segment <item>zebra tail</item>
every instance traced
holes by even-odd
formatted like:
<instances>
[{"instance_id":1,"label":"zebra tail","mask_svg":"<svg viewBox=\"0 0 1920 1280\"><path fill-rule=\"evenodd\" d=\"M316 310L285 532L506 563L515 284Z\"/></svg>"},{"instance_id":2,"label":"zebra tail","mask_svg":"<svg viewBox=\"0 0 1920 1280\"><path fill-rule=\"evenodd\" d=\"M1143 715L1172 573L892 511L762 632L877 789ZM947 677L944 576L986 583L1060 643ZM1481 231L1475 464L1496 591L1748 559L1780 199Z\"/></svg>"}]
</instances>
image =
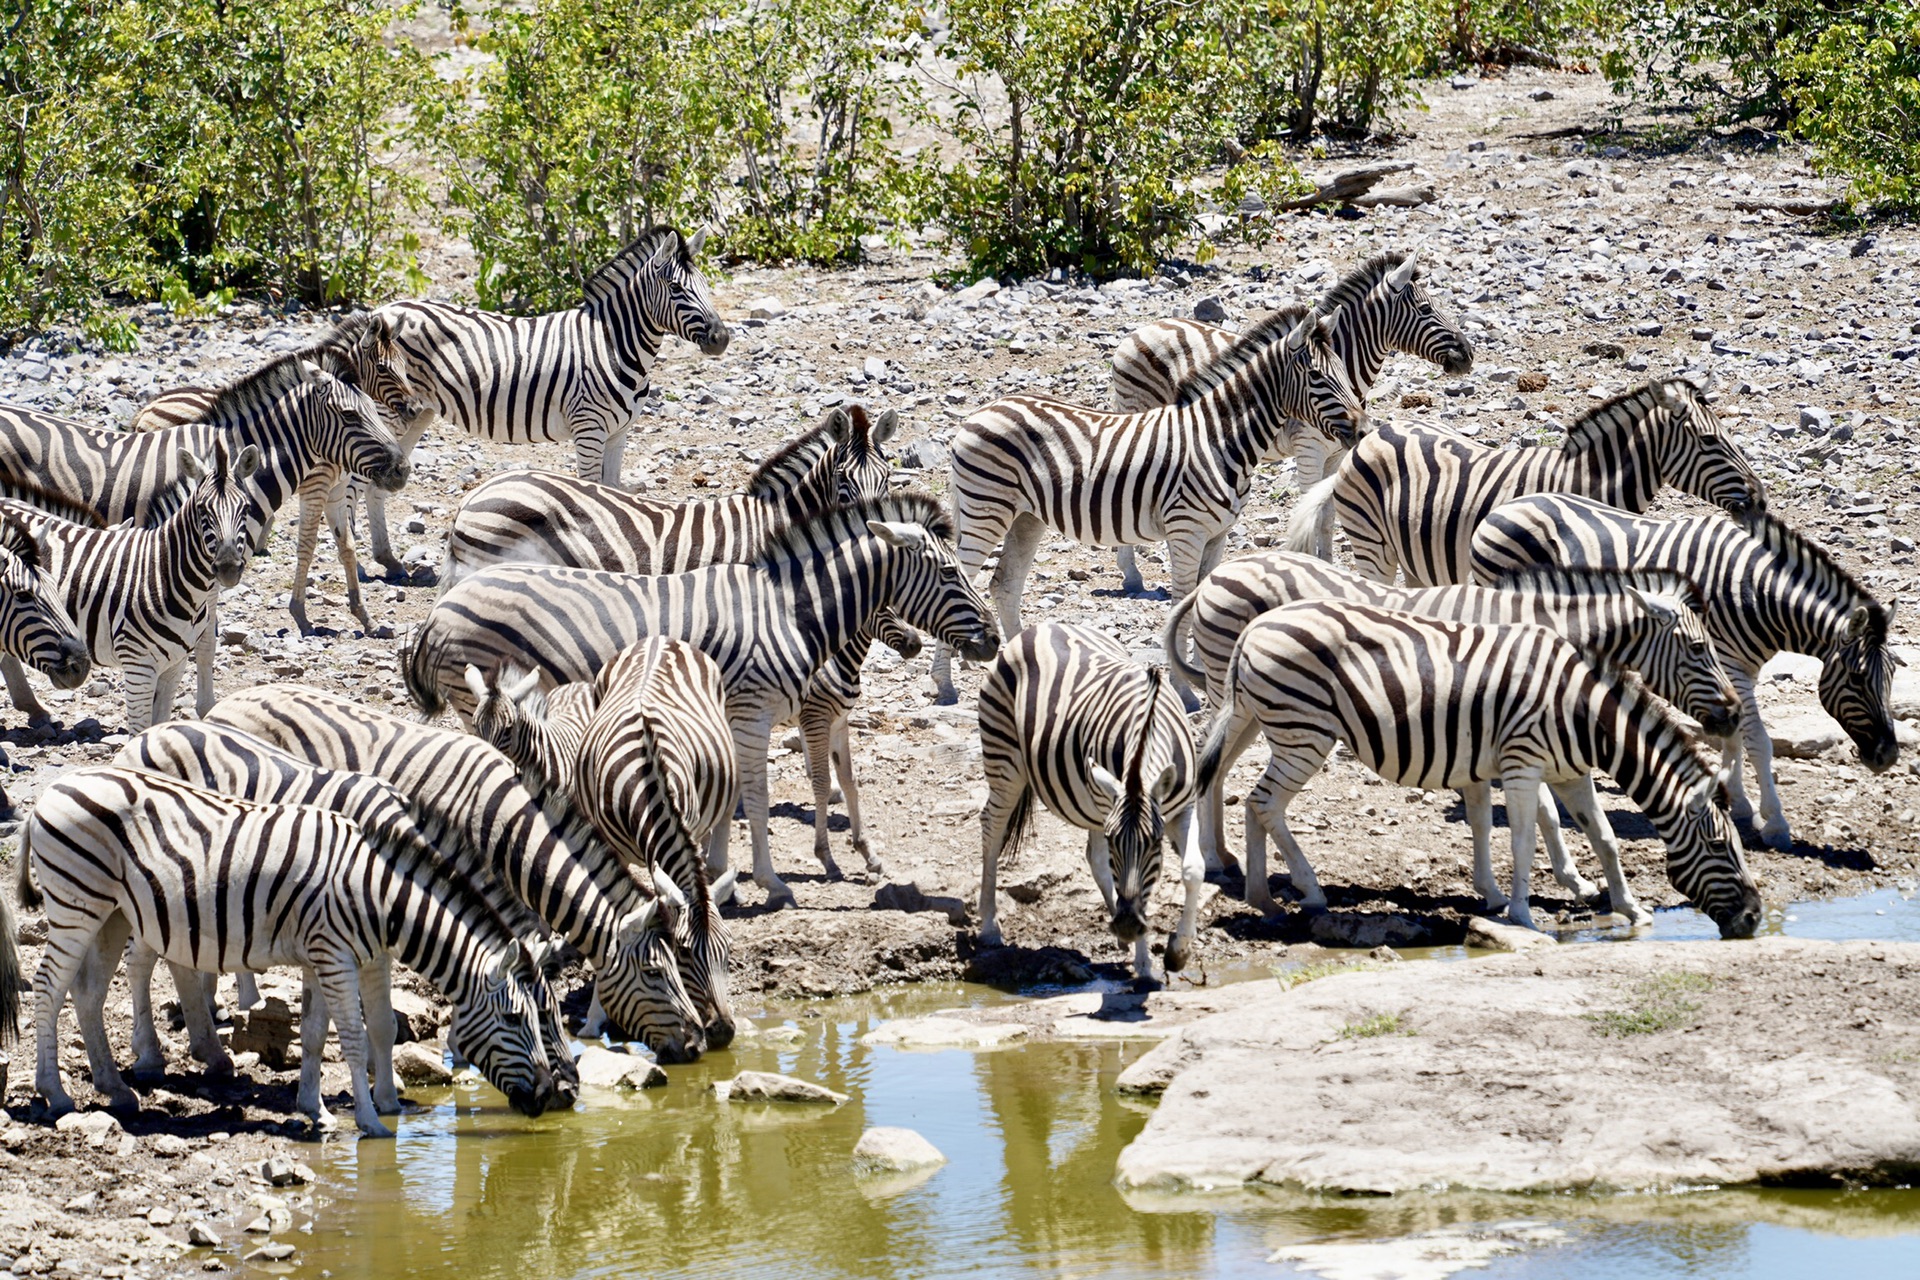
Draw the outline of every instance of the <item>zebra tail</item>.
<instances>
[{"instance_id":1,"label":"zebra tail","mask_svg":"<svg viewBox=\"0 0 1920 1280\"><path fill-rule=\"evenodd\" d=\"M442 717L448 709L448 704L433 675L427 635L428 622L423 621L413 628L402 643L400 661L403 681L412 700L418 709L418 721L430 723Z\"/></svg>"},{"instance_id":2,"label":"zebra tail","mask_svg":"<svg viewBox=\"0 0 1920 1280\"><path fill-rule=\"evenodd\" d=\"M1033 806L1033 789L1029 786L1022 789L1009 814L1007 836L999 855L998 866L1011 867L1017 863L1025 841L1032 828Z\"/></svg>"},{"instance_id":3,"label":"zebra tail","mask_svg":"<svg viewBox=\"0 0 1920 1280\"><path fill-rule=\"evenodd\" d=\"M1190 688L1203 689L1207 683L1205 671L1189 658L1178 643L1178 632L1197 602L1199 587L1176 604L1162 633L1163 648L1172 669Z\"/></svg>"},{"instance_id":4,"label":"zebra tail","mask_svg":"<svg viewBox=\"0 0 1920 1280\"><path fill-rule=\"evenodd\" d=\"M1232 763L1224 758L1228 747L1235 736L1239 718L1236 682L1230 665L1222 703L1209 727L1196 772L1195 794L1203 795L1214 786L1224 767Z\"/></svg>"},{"instance_id":5,"label":"zebra tail","mask_svg":"<svg viewBox=\"0 0 1920 1280\"><path fill-rule=\"evenodd\" d=\"M0 1043L12 1043L18 1039L20 1009L20 964L15 916L5 894L0 891ZM23 833L18 853L19 865L17 877L18 893L22 907L30 909L39 907L43 899L31 881L28 835Z\"/></svg>"},{"instance_id":6,"label":"zebra tail","mask_svg":"<svg viewBox=\"0 0 1920 1280\"><path fill-rule=\"evenodd\" d=\"M1294 553L1311 555L1316 553L1318 530L1326 507L1332 499L1341 472L1337 468L1334 473L1305 491L1291 514L1285 536L1286 549Z\"/></svg>"}]
</instances>

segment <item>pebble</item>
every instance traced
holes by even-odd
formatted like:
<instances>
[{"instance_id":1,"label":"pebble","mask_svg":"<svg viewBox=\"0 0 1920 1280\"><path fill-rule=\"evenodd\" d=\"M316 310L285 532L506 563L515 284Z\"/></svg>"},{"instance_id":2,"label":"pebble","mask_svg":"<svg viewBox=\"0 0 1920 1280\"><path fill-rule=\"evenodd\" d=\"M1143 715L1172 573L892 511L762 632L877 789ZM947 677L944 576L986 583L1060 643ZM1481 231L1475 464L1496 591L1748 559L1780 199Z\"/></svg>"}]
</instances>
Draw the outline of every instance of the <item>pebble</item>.
<instances>
[{"instance_id":1,"label":"pebble","mask_svg":"<svg viewBox=\"0 0 1920 1280\"><path fill-rule=\"evenodd\" d=\"M153 1145L154 1154L164 1158L176 1158L187 1155L192 1149L192 1145L187 1139L174 1134L162 1134L155 1138Z\"/></svg>"},{"instance_id":2,"label":"pebble","mask_svg":"<svg viewBox=\"0 0 1920 1280\"><path fill-rule=\"evenodd\" d=\"M203 1223L195 1222L189 1225L187 1234L189 1242L196 1247L209 1248L219 1248L222 1240L213 1230Z\"/></svg>"},{"instance_id":3,"label":"pebble","mask_svg":"<svg viewBox=\"0 0 1920 1280\"><path fill-rule=\"evenodd\" d=\"M760 320L776 319L788 315L788 308L785 302L777 297L769 295L754 300L747 304L749 318Z\"/></svg>"},{"instance_id":4,"label":"pebble","mask_svg":"<svg viewBox=\"0 0 1920 1280\"><path fill-rule=\"evenodd\" d=\"M303 1163L297 1163L283 1156L273 1156L266 1159L260 1167L260 1175L270 1186L281 1187L303 1185L311 1182L314 1177L313 1171Z\"/></svg>"},{"instance_id":5,"label":"pebble","mask_svg":"<svg viewBox=\"0 0 1920 1280\"><path fill-rule=\"evenodd\" d=\"M294 1245L283 1242L272 1242L261 1246L245 1255L245 1260L261 1260L273 1262L285 1261L293 1257L297 1251Z\"/></svg>"}]
</instances>

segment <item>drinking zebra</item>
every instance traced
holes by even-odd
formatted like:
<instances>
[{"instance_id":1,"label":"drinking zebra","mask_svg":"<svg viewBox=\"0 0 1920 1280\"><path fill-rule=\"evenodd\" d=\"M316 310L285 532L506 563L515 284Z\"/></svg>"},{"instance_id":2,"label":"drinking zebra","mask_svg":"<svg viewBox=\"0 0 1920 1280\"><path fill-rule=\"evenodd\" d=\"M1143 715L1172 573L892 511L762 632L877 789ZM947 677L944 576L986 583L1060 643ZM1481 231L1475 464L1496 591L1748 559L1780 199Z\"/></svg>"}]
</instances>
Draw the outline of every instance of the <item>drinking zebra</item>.
<instances>
[{"instance_id":1,"label":"drinking zebra","mask_svg":"<svg viewBox=\"0 0 1920 1280\"><path fill-rule=\"evenodd\" d=\"M473 731L519 761L554 778L620 857L646 873L674 903L676 935L690 992L707 1017L709 1047L725 1047L734 1031L728 984L731 944L718 908L733 879L714 892L698 851L731 816L739 785L721 667L699 649L679 640L654 637L623 650L589 683L560 684L549 699L538 690L537 677L510 670L490 689L476 668L468 667L469 684L479 681Z\"/></svg>"},{"instance_id":2,"label":"drinking zebra","mask_svg":"<svg viewBox=\"0 0 1920 1280\"><path fill-rule=\"evenodd\" d=\"M1001 860L1014 861L1032 818L1035 797L1068 822L1088 832L1086 858L1104 899L1115 937L1134 944L1136 977L1150 979L1149 912L1168 834L1179 854L1184 901L1179 925L1165 945L1164 962L1169 973L1185 968L1193 945L1204 865L1192 821L1195 774L1193 743L1180 703L1166 686L1162 669L1134 663L1115 640L1085 628L1047 622L1023 631L1003 646L980 686L978 721L989 792L980 816L983 846L979 941L989 947L1002 941L997 919L996 872Z\"/></svg>"},{"instance_id":3,"label":"drinking zebra","mask_svg":"<svg viewBox=\"0 0 1920 1280\"><path fill-rule=\"evenodd\" d=\"M180 676L212 627L218 590L236 585L248 564L255 488L246 480L259 467L260 451L254 444L241 448L230 466L226 439L215 436L209 465L184 448L178 453L179 490L171 499L158 500L148 509L156 521L150 528L127 523L101 529L62 520L13 501L0 502L13 519L27 521L45 550L45 569L88 645L92 664L123 669L128 730L135 733L170 717ZM19 657L0 654L0 669L15 707L36 719L47 715L30 688ZM201 667L195 710L203 716L214 700L210 666ZM161 516L166 500L175 508Z\"/></svg>"},{"instance_id":4,"label":"drinking zebra","mask_svg":"<svg viewBox=\"0 0 1920 1280\"><path fill-rule=\"evenodd\" d=\"M1225 706L1232 655L1247 626L1270 609L1305 600L1328 599L1475 624L1529 623L1548 627L1593 657L1633 669L1659 694L1699 720L1709 735L1729 737L1738 729L1741 703L1706 633L1698 589L1681 574L1668 571L1628 572L1536 568L1504 574L1495 586L1385 587L1312 557L1280 551L1232 559L1215 570L1194 594L1179 604L1165 634L1170 637L1180 614L1191 612L1199 668L1171 649L1176 676L1206 682L1209 706ZM1543 795L1538 811L1539 832L1557 880L1584 902L1597 897L1597 890L1579 874L1561 838L1556 807ZM1201 842L1212 866L1224 848L1223 778L1233 761L1228 759L1202 798ZM1599 849L1610 887L1612 911L1638 925L1652 919L1632 898L1610 846ZM1492 910L1508 905L1492 871L1490 846L1476 837L1474 885ZM1247 902L1270 914L1278 911L1264 878L1247 877ZM1469 811L1490 812L1490 785L1483 781L1465 789Z\"/></svg>"},{"instance_id":5,"label":"drinking zebra","mask_svg":"<svg viewBox=\"0 0 1920 1280\"><path fill-rule=\"evenodd\" d=\"M244 801L319 807L349 817L378 848L425 849L469 879L517 937L527 940L534 965L543 969L548 953L545 925L493 875L486 853L468 845L465 830L441 820L441 815L411 804L386 781L364 773L316 767L243 732L216 725L171 722L138 734L121 749L113 764L158 774ZM136 940L129 948L128 981L133 999L134 1077L162 1075L166 1066L152 1017L150 985L157 954ZM212 974L204 985L189 966L169 965L179 995L193 1053L217 1075L231 1074L232 1062L214 1036ZM542 984L541 1033L559 1104L570 1106L578 1091L578 1080L554 992ZM375 1061L375 1093L392 1088Z\"/></svg>"},{"instance_id":6,"label":"drinking zebra","mask_svg":"<svg viewBox=\"0 0 1920 1280\"><path fill-rule=\"evenodd\" d=\"M653 634L687 640L721 664L745 807L754 831L754 875L774 906L793 905L792 892L773 871L767 844L767 747L773 723L792 717L821 667L888 609L910 626L934 633L970 657L985 659L998 649L998 638L984 603L958 564L948 540L952 527L933 499L904 492L841 507L770 537L754 563L716 565L676 575L642 576L537 566L498 565L463 580L444 595L404 645L402 675L415 701L430 718L450 709L468 717L474 705L463 674L468 663L489 672L514 664L541 673L542 684L589 680L619 651ZM708 864L716 873L724 868L728 823L716 828Z\"/></svg>"},{"instance_id":7,"label":"drinking zebra","mask_svg":"<svg viewBox=\"0 0 1920 1280\"><path fill-rule=\"evenodd\" d=\"M1888 646L1893 608L1878 601L1824 549L1771 514L1757 513L1740 522L1710 515L1663 519L1631 515L1572 495L1537 495L1496 507L1473 536L1470 562L1476 577L1505 573L1520 565L1564 564L1605 567L1627 564L1682 572L1701 585L1706 625L1743 705L1741 741L1733 743L1729 779L1734 817L1744 821L1754 816L1740 769L1741 743L1751 755L1760 795L1761 838L1772 848L1790 848L1792 838L1774 778L1772 743L1760 713L1754 686L1761 666L1781 651L1820 657L1819 699L1852 740L1865 766L1881 773L1897 762L1899 747L1891 709L1892 672L1902 661Z\"/></svg>"},{"instance_id":8,"label":"drinking zebra","mask_svg":"<svg viewBox=\"0 0 1920 1280\"><path fill-rule=\"evenodd\" d=\"M566 311L519 317L418 300L389 303L377 312L392 323L427 411L409 426L402 444L408 452L437 417L485 439L507 443L572 441L579 476L618 486L625 443L665 336L679 336L713 357L726 351L730 335L694 262L705 240L704 230L687 239L671 227L649 227L585 281L582 305ZM369 494L369 523L376 549L386 542L384 511Z\"/></svg>"},{"instance_id":9,"label":"drinking zebra","mask_svg":"<svg viewBox=\"0 0 1920 1280\"><path fill-rule=\"evenodd\" d=\"M1141 326L1122 340L1112 355L1114 409L1134 413L1162 405L1191 402L1241 367L1264 346L1283 337L1307 314L1343 316L1332 340L1354 391L1363 406L1390 353L1401 352L1438 365L1450 376L1470 373L1475 355L1469 337L1432 300L1412 252L1390 251L1374 255L1345 274L1313 305L1295 304L1269 314L1242 335L1193 320L1160 320ZM1320 481L1338 454L1331 441L1316 432L1295 432L1296 478L1302 490ZM1144 590L1131 546L1115 550L1128 594ZM1331 555L1331 527L1326 527L1322 555Z\"/></svg>"},{"instance_id":10,"label":"drinking zebra","mask_svg":"<svg viewBox=\"0 0 1920 1280\"><path fill-rule=\"evenodd\" d=\"M1292 603L1263 614L1245 630L1231 663L1227 698L1211 725L1198 768L1202 791L1262 732L1272 751L1264 774L1249 798L1247 881L1265 883L1265 832L1279 844L1307 911L1324 911L1327 899L1286 822L1286 810L1340 741L1381 777L1408 787L1464 789L1499 780L1505 790L1514 865L1508 918L1530 927L1529 885L1540 785L1547 784L1612 866L1618 858L1589 775L1598 768L1613 777L1667 842L1669 880L1730 937L1752 936L1762 911L1730 818L1711 802L1720 781L1677 723L1631 672L1583 656L1579 648L1542 626L1459 624L1338 600ZM1490 811L1469 805L1476 850L1489 839Z\"/></svg>"},{"instance_id":11,"label":"drinking zebra","mask_svg":"<svg viewBox=\"0 0 1920 1280\"><path fill-rule=\"evenodd\" d=\"M308 686L272 685L231 694L214 706L207 722L230 726L316 765L380 776L444 826L466 833L463 847L487 852L493 872L553 930L577 947L595 965L596 1000L626 1034L647 1044L663 1063L697 1059L705 1044L698 1011L687 993L660 899L630 875L625 865L580 818L522 785L512 762L472 735L407 720Z\"/></svg>"},{"instance_id":12,"label":"drinking zebra","mask_svg":"<svg viewBox=\"0 0 1920 1280\"><path fill-rule=\"evenodd\" d=\"M1022 587L1044 530L1050 528L1086 545L1113 546L1165 538L1176 598L1185 595L1214 564L1252 484L1256 466L1278 453L1293 419L1349 445L1366 418L1329 339L1340 317L1306 318L1285 337L1261 348L1243 367L1191 403L1123 415L1026 395L998 400L965 420L953 440L952 481L957 554L970 575L998 545L1001 555L989 586L1005 633L1019 631ZM940 702L956 701L948 652L937 648L932 665Z\"/></svg>"},{"instance_id":13,"label":"drinking zebra","mask_svg":"<svg viewBox=\"0 0 1920 1280\"><path fill-rule=\"evenodd\" d=\"M1325 504L1333 501L1352 548L1357 571L1380 582L1392 582L1397 567L1410 585L1440 585L1466 581L1468 543L1482 518L1502 502L1532 493L1561 492L1585 495L1631 512L1644 511L1667 484L1738 514L1765 509L1763 485L1695 387L1684 378L1653 382L1609 400L1572 425L1562 446L1502 449L1478 445L1440 428L1387 424L1363 441L1332 476L1304 494L1286 531L1289 551L1313 551Z\"/></svg>"},{"instance_id":14,"label":"drinking zebra","mask_svg":"<svg viewBox=\"0 0 1920 1280\"><path fill-rule=\"evenodd\" d=\"M395 339L389 318L363 312L343 319L318 341L292 353L341 380L361 388L403 430L420 416L423 407L407 374L405 354ZM288 607L303 635L311 633L306 607L306 597L322 514L333 534L350 610L369 635L375 629L362 601L348 487L354 475L336 464L326 463L312 468L298 481L299 523L294 584ZM201 421L220 395L219 388L193 386L171 389L148 401L132 419L132 431L162 430ZM383 539L374 549L376 559L389 574L405 577L405 570ZM262 527L259 541L263 542L268 528Z\"/></svg>"},{"instance_id":15,"label":"drinking zebra","mask_svg":"<svg viewBox=\"0 0 1920 1280\"><path fill-rule=\"evenodd\" d=\"M382 837L325 808L240 801L147 772L99 766L67 774L47 787L22 831L19 888L22 905L46 905L49 936L35 980L37 1089L58 1115L74 1108L59 1078L57 1016L71 989L95 1087L115 1108L139 1106L113 1061L102 1015L108 980L130 936L171 962L208 973L297 963L313 972L327 1014L305 1020L299 1108L324 1124L319 1076L327 1016L335 1023L350 1073L356 1122L367 1136L390 1137L368 1087L370 1056L386 1103L392 1106L390 964L396 958L444 992L455 1005L448 1041L523 1113L539 1116L555 1098L540 1031L541 978L527 951L471 885L422 845L385 847ZM18 968L13 934L0 940L0 977Z\"/></svg>"}]
</instances>

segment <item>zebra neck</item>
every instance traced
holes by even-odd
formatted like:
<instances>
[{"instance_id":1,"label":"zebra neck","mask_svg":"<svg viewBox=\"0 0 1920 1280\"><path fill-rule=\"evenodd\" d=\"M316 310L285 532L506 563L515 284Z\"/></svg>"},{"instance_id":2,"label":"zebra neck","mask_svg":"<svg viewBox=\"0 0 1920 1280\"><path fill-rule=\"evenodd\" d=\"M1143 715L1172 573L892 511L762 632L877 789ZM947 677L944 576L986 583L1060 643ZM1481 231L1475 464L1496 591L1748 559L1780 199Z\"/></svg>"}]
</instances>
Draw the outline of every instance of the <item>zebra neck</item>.
<instances>
[{"instance_id":1,"label":"zebra neck","mask_svg":"<svg viewBox=\"0 0 1920 1280\"><path fill-rule=\"evenodd\" d=\"M491 953L516 942L485 904L463 886L434 876L433 865L417 857L386 857L392 872L385 880L385 943L396 959L425 978L458 1004L477 988L479 970Z\"/></svg>"},{"instance_id":2,"label":"zebra neck","mask_svg":"<svg viewBox=\"0 0 1920 1280\"><path fill-rule=\"evenodd\" d=\"M213 557L198 534L197 525L198 512L189 500L153 529L145 532L150 535L149 554L165 566L165 585L170 598L198 600L215 587Z\"/></svg>"},{"instance_id":3,"label":"zebra neck","mask_svg":"<svg viewBox=\"0 0 1920 1280\"><path fill-rule=\"evenodd\" d=\"M825 662L870 626L886 595L872 550L873 537L863 537L842 547L807 558L783 561L767 566L787 607L782 611L801 638L806 650L806 681L816 675Z\"/></svg>"},{"instance_id":4,"label":"zebra neck","mask_svg":"<svg viewBox=\"0 0 1920 1280\"><path fill-rule=\"evenodd\" d=\"M1569 438L1557 453L1543 449L1549 463L1544 469L1548 485L1558 491L1579 494L1635 514L1647 511L1665 481L1657 462L1656 443L1645 420L1615 421L1609 431Z\"/></svg>"},{"instance_id":5,"label":"zebra neck","mask_svg":"<svg viewBox=\"0 0 1920 1280\"><path fill-rule=\"evenodd\" d=\"M1586 700L1591 719L1590 755L1593 766L1610 776L1665 837L1670 818L1684 808L1686 793L1709 775L1677 723L1654 706L1644 690L1595 673Z\"/></svg>"},{"instance_id":6,"label":"zebra neck","mask_svg":"<svg viewBox=\"0 0 1920 1280\"><path fill-rule=\"evenodd\" d=\"M511 881L543 920L588 955L608 955L618 920L641 905L640 892L619 857L602 842L584 819L571 812L551 817L537 812L538 822L529 820L524 831L510 832L504 842Z\"/></svg>"},{"instance_id":7,"label":"zebra neck","mask_svg":"<svg viewBox=\"0 0 1920 1280\"><path fill-rule=\"evenodd\" d=\"M1824 657L1832 650L1853 610L1868 602L1843 582L1836 582L1814 565L1798 565L1761 546L1735 581L1741 587L1729 598L1768 602L1771 607L1750 606L1740 610L1739 628L1773 649L1765 657L1781 651Z\"/></svg>"},{"instance_id":8,"label":"zebra neck","mask_svg":"<svg viewBox=\"0 0 1920 1280\"><path fill-rule=\"evenodd\" d=\"M1377 379L1392 346L1383 332L1377 333L1371 325L1358 322L1355 316L1345 316L1334 336L1335 348L1341 359L1350 384L1357 396L1363 400Z\"/></svg>"},{"instance_id":9,"label":"zebra neck","mask_svg":"<svg viewBox=\"0 0 1920 1280\"><path fill-rule=\"evenodd\" d=\"M1617 636L1632 617L1626 607L1628 597L1614 595L1572 595L1555 592L1542 592L1525 597L1528 620L1549 627L1579 648L1591 649L1604 640Z\"/></svg>"},{"instance_id":10,"label":"zebra neck","mask_svg":"<svg viewBox=\"0 0 1920 1280\"><path fill-rule=\"evenodd\" d=\"M643 300L636 296L621 295L604 303L583 306L581 313L604 334L607 346L634 379L635 389L644 388L649 382L651 369L665 334L653 326L647 315Z\"/></svg>"}]
</instances>

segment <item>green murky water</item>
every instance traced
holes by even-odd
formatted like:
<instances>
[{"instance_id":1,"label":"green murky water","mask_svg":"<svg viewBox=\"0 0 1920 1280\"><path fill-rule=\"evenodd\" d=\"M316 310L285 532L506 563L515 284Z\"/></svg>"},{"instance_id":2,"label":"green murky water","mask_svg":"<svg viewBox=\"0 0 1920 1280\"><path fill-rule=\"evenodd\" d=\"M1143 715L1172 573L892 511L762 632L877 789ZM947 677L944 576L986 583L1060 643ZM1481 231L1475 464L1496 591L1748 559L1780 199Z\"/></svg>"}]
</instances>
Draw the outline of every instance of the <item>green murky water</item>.
<instances>
[{"instance_id":1,"label":"green murky water","mask_svg":"<svg viewBox=\"0 0 1920 1280\"><path fill-rule=\"evenodd\" d=\"M1113 1094L1113 1077L1147 1046L1046 1044L989 1052L908 1053L859 1043L883 1019L1015 998L979 988L944 987L767 1008L757 1022L799 1028L794 1044L754 1040L671 1073L672 1085L637 1096L594 1093L579 1111L527 1121L477 1083L423 1097L431 1105L401 1119L395 1142L329 1142L308 1156L321 1177L312 1232L284 1236L300 1250L291 1264L236 1263L243 1275L585 1279L591 1277L1026 1277L1444 1276L1448 1270L1407 1270L1406 1237L1420 1237L1413 1252L1453 1252L1484 1264L1484 1277L1920 1277L1920 1192L1717 1192L1605 1199L1460 1196L1337 1202L1277 1194L1129 1200L1110 1185L1116 1155L1145 1122L1146 1110ZM1920 939L1920 903L1891 892L1789 909L1771 926L1801 936ZM860 1180L849 1169L851 1147L868 1125L910 1126L942 1148L951 1163L915 1185ZM704 1086L744 1069L784 1071L851 1094L840 1109L715 1104ZM1660 936L1713 936L1712 927L1685 912L1662 913ZM1299 1261L1270 1261L1278 1249L1317 1250Z\"/></svg>"}]
</instances>

